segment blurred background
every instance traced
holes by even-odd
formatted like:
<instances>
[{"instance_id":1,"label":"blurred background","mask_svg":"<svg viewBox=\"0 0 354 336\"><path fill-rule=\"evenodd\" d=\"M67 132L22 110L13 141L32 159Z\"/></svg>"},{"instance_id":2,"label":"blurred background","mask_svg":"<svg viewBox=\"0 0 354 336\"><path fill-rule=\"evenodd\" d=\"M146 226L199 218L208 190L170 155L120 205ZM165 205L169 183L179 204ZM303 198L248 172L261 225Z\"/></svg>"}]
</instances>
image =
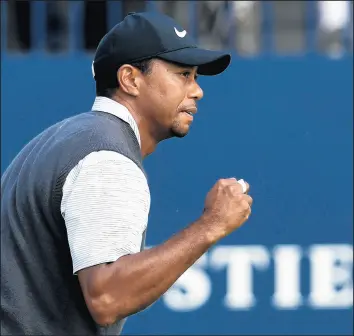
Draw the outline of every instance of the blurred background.
<instances>
[{"instance_id":1,"label":"blurred background","mask_svg":"<svg viewBox=\"0 0 354 336\"><path fill-rule=\"evenodd\" d=\"M153 306L129 319L123 334L179 335L196 334L233 335L267 334L290 335L353 335L353 49L353 1L126 1L1 1L1 167L2 173L20 149L35 135L51 124L71 115L90 110L96 92L91 71L94 50L104 33L131 11L158 10L173 16L202 46L212 49L227 49L233 53L232 65L226 72L216 77L199 79L205 95L189 135L183 139L174 139L164 143L145 162L151 188L152 202L147 242L150 247L160 243L201 215L206 193L218 178L234 176L249 181L254 202L252 216L245 226L212 248Z\"/></svg>"}]
</instances>

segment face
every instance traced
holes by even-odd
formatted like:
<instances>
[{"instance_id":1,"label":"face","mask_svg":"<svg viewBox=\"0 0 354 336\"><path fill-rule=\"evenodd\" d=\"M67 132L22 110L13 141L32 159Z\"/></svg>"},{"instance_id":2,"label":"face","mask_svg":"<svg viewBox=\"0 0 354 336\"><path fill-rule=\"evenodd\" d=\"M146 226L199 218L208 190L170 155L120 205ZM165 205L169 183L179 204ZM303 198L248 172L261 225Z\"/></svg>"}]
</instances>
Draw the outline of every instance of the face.
<instances>
[{"instance_id":1,"label":"face","mask_svg":"<svg viewBox=\"0 0 354 336\"><path fill-rule=\"evenodd\" d=\"M197 109L197 101L203 97L203 91L197 83L197 67L186 67L159 60L154 60L151 65L150 73L144 75L139 86L139 94L137 98L145 112L144 117L149 119L149 123L154 125L155 130L162 138L177 137L184 137L188 133Z\"/></svg>"}]
</instances>

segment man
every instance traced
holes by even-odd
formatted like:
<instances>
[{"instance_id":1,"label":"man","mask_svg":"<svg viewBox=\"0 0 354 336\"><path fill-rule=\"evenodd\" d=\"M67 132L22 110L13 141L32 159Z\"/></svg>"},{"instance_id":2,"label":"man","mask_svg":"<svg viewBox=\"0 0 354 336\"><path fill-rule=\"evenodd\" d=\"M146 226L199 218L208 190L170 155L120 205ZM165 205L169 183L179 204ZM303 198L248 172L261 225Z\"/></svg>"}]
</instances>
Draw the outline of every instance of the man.
<instances>
[{"instance_id":1,"label":"man","mask_svg":"<svg viewBox=\"0 0 354 336\"><path fill-rule=\"evenodd\" d=\"M182 137L186 135L197 111L196 103L204 95L196 81L197 73L204 75L215 75L227 69L231 55L197 48L188 33L169 17L156 13L132 13L112 29L100 42L93 62L93 73L96 81L97 95L92 111L75 116L50 127L35 138L19 153L2 177L1 246L1 307L2 313L1 334L80 335L118 335L121 331L125 318L144 309L162 296L185 271L213 245L242 225L250 216L252 199L248 194L249 184L232 178L219 180L206 197L204 211L200 218L162 244L147 250L143 250L150 206L150 192L141 160L153 152L158 142L173 137Z\"/></svg>"}]
</instances>

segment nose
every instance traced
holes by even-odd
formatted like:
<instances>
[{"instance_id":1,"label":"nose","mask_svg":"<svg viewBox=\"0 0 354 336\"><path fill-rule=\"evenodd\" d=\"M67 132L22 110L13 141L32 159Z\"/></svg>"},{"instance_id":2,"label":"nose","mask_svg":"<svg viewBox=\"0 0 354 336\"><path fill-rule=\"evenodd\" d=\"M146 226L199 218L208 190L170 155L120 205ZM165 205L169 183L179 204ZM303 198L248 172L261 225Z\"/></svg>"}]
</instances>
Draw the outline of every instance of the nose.
<instances>
[{"instance_id":1,"label":"nose","mask_svg":"<svg viewBox=\"0 0 354 336\"><path fill-rule=\"evenodd\" d=\"M197 82L195 81L192 86L190 93L190 98L195 99L193 100L197 101L202 99L204 94L203 91Z\"/></svg>"}]
</instances>

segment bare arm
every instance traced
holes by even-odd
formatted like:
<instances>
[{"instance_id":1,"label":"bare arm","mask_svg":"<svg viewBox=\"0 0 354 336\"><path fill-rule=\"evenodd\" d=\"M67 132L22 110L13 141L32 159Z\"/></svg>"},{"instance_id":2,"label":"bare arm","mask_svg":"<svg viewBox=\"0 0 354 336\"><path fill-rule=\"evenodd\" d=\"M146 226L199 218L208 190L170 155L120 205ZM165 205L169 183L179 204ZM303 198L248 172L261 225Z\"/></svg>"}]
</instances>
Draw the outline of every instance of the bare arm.
<instances>
[{"instance_id":1,"label":"bare arm","mask_svg":"<svg viewBox=\"0 0 354 336\"><path fill-rule=\"evenodd\" d=\"M206 210L201 218L159 246L140 252L141 239L147 223L149 204L149 192L145 177L132 161L115 153L98 152L91 154L69 174L63 189L62 212L68 232L68 238L73 264L73 270L78 276L87 306L94 320L100 325L110 325L116 321L139 311L150 305L166 292L183 273L216 242L239 226L246 220L250 210L250 201L244 198L249 196L240 194L240 187L235 180L217 183L208 195L205 204Z\"/></svg>"},{"instance_id":2,"label":"bare arm","mask_svg":"<svg viewBox=\"0 0 354 336\"><path fill-rule=\"evenodd\" d=\"M160 246L140 252L142 236L147 224L149 207L149 193L146 178L137 166L128 159L116 153L100 152L89 154L69 175L63 188L62 211L68 234L68 238L73 264L73 273L78 275L86 303L94 320L101 325L108 325L120 319L139 311L156 301L207 249L210 245L203 223L199 221L182 231Z\"/></svg>"},{"instance_id":3,"label":"bare arm","mask_svg":"<svg viewBox=\"0 0 354 336\"><path fill-rule=\"evenodd\" d=\"M95 266L82 270L78 274L88 308L96 322L101 325L108 325L114 323L117 319L121 319L142 310L154 302L169 289L178 278L209 248L215 243L211 235L207 232L208 225L201 219L174 236L163 244L136 254L124 256L113 263Z\"/></svg>"}]
</instances>

